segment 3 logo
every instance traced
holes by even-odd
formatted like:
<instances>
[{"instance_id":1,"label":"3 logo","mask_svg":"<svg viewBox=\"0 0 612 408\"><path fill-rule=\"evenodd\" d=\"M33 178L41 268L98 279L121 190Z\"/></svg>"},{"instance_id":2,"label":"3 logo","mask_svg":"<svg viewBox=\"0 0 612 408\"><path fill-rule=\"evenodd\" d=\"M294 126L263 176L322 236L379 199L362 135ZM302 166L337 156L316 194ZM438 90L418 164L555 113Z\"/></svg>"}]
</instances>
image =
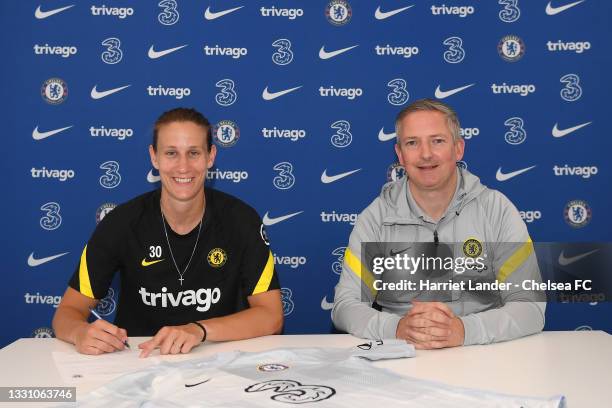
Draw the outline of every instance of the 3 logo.
<instances>
[{"instance_id":1,"label":"3 logo","mask_svg":"<svg viewBox=\"0 0 612 408\"><path fill-rule=\"evenodd\" d=\"M99 166L100 169L105 170L105 173L99 178L99 182L102 187L109 189L115 188L120 184L121 180L121 176L119 173L119 163L115 161L106 161Z\"/></svg>"},{"instance_id":2,"label":"3 logo","mask_svg":"<svg viewBox=\"0 0 612 408\"><path fill-rule=\"evenodd\" d=\"M293 60L294 55L291 49L292 44L290 40L286 39L278 39L273 42L272 46L278 48L272 55L272 60L275 64L283 66L290 64Z\"/></svg>"},{"instance_id":3,"label":"3 logo","mask_svg":"<svg viewBox=\"0 0 612 408\"><path fill-rule=\"evenodd\" d=\"M524 128L524 122L522 118L518 117L511 117L504 122L504 125L510 128L508 132L506 132L504 138L507 143L513 145L517 145L523 143L526 139L527 133Z\"/></svg>"},{"instance_id":4,"label":"3 logo","mask_svg":"<svg viewBox=\"0 0 612 408\"><path fill-rule=\"evenodd\" d=\"M338 275L340 275L342 271L344 259L344 256L346 251L346 247L339 247L334 249L331 253L333 255L337 257L336 261L333 262L331 266L332 272Z\"/></svg>"},{"instance_id":5,"label":"3 logo","mask_svg":"<svg viewBox=\"0 0 612 408\"><path fill-rule=\"evenodd\" d=\"M331 142L333 146L338 148L342 148L346 147L350 145L352 141L352 135L350 131L350 123L345 120L338 120L331 124L330 127L336 130L335 134L331 136Z\"/></svg>"},{"instance_id":6,"label":"3 logo","mask_svg":"<svg viewBox=\"0 0 612 408\"><path fill-rule=\"evenodd\" d=\"M409 93L406 88L407 84L405 80L400 78L396 78L388 82L387 86L392 88L392 91L387 95L387 99L389 103L395 106L400 106L404 104L408 101L409 97Z\"/></svg>"},{"instance_id":7,"label":"3 logo","mask_svg":"<svg viewBox=\"0 0 612 408\"><path fill-rule=\"evenodd\" d=\"M516 22L520 17L521 13L518 4L518 0L498 0L498 4L505 6L499 13L498 15L501 21L508 23Z\"/></svg>"},{"instance_id":8,"label":"3 logo","mask_svg":"<svg viewBox=\"0 0 612 408\"><path fill-rule=\"evenodd\" d=\"M45 211L45 216L41 217L39 223L42 228L50 231L59 228L62 222L62 218L60 214L60 205L56 202L49 202L44 204L40 208L40 210Z\"/></svg>"},{"instance_id":9,"label":"3 logo","mask_svg":"<svg viewBox=\"0 0 612 408\"><path fill-rule=\"evenodd\" d=\"M215 84L215 86L222 89L215 95L215 100L219 105L224 106L229 106L236 102L238 96L235 90L235 84L233 80L229 79L222 79Z\"/></svg>"},{"instance_id":10,"label":"3 logo","mask_svg":"<svg viewBox=\"0 0 612 408\"><path fill-rule=\"evenodd\" d=\"M99 315L103 316L107 316L111 314L115 311L116 307L116 302L114 298L114 292L113 288L109 288L106 296L99 301L96 307L96 311Z\"/></svg>"},{"instance_id":11,"label":"3 logo","mask_svg":"<svg viewBox=\"0 0 612 408\"><path fill-rule=\"evenodd\" d=\"M566 74L560 78L560 82L565 84L564 88L560 91L560 95L563 100L570 102L576 101L581 98L582 93L582 89L579 84L580 80L579 76L575 74Z\"/></svg>"},{"instance_id":12,"label":"3 logo","mask_svg":"<svg viewBox=\"0 0 612 408\"><path fill-rule=\"evenodd\" d=\"M289 189L294 185L296 180L293 174L293 165L289 162L281 162L274 165L273 170L278 171L278 175L273 178L273 185L278 189L284 190Z\"/></svg>"},{"instance_id":13,"label":"3 logo","mask_svg":"<svg viewBox=\"0 0 612 408\"><path fill-rule=\"evenodd\" d=\"M121 41L117 38L111 37L102 41L101 44L107 48L101 55L102 61L107 64L116 64L120 62L123 57L123 53L121 49Z\"/></svg>"},{"instance_id":14,"label":"3 logo","mask_svg":"<svg viewBox=\"0 0 612 408\"><path fill-rule=\"evenodd\" d=\"M164 9L158 14L158 21L162 24L167 26L172 25L178 22L180 15L177 9L178 5L175 0L163 0L158 3L159 7Z\"/></svg>"},{"instance_id":15,"label":"3 logo","mask_svg":"<svg viewBox=\"0 0 612 408\"><path fill-rule=\"evenodd\" d=\"M447 46L448 48L443 54L444 60L448 63L452 63L454 64L462 62L466 54L463 48L463 40L459 37L454 36L448 38L443 41L443 45Z\"/></svg>"},{"instance_id":16,"label":"3 logo","mask_svg":"<svg viewBox=\"0 0 612 408\"><path fill-rule=\"evenodd\" d=\"M273 401L291 404L299 404L317 402L331 398L336 392L333 388L320 385L303 384L297 381L289 380L277 379L251 385L244 389L246 393L269 391L274 394L270 397Z\"/></svg>"},{"instance_id":17,"label":"3 logo","mask_svg":"<svg viewBox=\"0 0 612 408\"><path fill-rule=\"evenodd\" d=\"M283 307L283 312L284 316L286 316L290 315L293 311L295 306L292 297L292 293L291 289L287 288L281 288L280 290L281 294L281 298Z\"/></svg>"}]
</instances>

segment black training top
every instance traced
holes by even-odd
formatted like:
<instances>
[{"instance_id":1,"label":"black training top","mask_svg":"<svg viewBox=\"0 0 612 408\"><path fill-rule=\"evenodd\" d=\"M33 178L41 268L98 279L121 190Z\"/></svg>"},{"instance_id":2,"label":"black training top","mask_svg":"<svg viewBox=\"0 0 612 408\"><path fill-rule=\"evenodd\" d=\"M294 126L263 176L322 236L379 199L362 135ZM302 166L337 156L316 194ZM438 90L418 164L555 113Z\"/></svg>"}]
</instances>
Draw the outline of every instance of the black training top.
<instances>
[{"instance_id":1,"label":"black training top","mask_svg":"<svg viewBox=\"0 0 612 408\"><path fill-rule=\"evenodd\" d=\"M160 205L160 190L147 193L117 207L105 216L99 224L84 249L78 266L69 283L70 287L91 298L102 299L106 295L115 272L120 271L121 288L115 324L127 330L129 336L152 336L163 326L184 324L193 321L228 315L248 307L247 296L279 288L273 258L263 226L257 212L239 199L206 187L206 209L198 244L189 267L182 277L184 281L180 284L180 277L172 258L163 228ZM183 236L177 234L165 223L174 258L179 268L183 271L192 253L198 232L198 228Z\"/></svg>"}]
</instances>

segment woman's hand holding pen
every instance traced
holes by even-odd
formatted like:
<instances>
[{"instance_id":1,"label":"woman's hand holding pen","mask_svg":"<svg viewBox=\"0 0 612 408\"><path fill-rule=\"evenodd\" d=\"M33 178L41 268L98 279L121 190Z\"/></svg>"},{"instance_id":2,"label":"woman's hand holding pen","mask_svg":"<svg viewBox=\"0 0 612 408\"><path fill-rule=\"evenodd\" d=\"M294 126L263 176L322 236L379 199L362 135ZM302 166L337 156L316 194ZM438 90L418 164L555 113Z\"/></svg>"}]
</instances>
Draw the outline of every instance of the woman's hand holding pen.
<instances>
[{"instance_id":1,"label":"woman's hand holding pen","mask_svg":"<svg viewBox=\"0 0 612 408\"><path fill-rule=\"evenodd\" d=\"M124 350L128 346L127 341L127 331L116 326L104 320L99 319L91 323L85 323L77 328L75 335L75 345L78 352L85 354L96 355Z\"/></svg>"}]
</instances>

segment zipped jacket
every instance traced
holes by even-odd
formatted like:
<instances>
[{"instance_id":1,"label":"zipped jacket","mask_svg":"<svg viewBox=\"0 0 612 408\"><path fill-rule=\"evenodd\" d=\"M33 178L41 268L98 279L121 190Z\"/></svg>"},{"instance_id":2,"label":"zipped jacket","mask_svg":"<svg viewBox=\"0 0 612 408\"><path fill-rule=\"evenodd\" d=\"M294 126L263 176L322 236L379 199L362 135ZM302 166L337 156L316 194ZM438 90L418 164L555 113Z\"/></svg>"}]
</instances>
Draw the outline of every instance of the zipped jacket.
<instances>
[{"instance_id":1,"label":"zipped jacket","mask_svg":"<svg viewBox=\"0 0 612 408\"><path fill-rule=\"evenodd\" d=\"M384 185L380 194L358 217L343 258L343 268L335 292L332 320L337 328L362 338L377 339L395 338L399 321L410 309L412 300L443 301L461 318L465 330L464 345L483 344L508 340L539 332L543 329L546 302L543 293L531 290L530 282L542 282L533 246L526 227L516 208L504 194L482 185L478 177L463 169L457 169L458 179L456 191L443 217L435 222L420 209L411 195L406 177ZM408 256L414 258L437 257L447 259L481 259L477 266L463 268L457 263L449 269L437 267L409 271L408 268L377 270L374 258ZM453 289L434 291L420 287L421 281L455 283L464 281L466 290ZM412 280L416 286L415 290L378 290L386 283L400 283ZM484 282L504 283L504 290L469 290L472 286Z\"/></svg>"}]
</instances>

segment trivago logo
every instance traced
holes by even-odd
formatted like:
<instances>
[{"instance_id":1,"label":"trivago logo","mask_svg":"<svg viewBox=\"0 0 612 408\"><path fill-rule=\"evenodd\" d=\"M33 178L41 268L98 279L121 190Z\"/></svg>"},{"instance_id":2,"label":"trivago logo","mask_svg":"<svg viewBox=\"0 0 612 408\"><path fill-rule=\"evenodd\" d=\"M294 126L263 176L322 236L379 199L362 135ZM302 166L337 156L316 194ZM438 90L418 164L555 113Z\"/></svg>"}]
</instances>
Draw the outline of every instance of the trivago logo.
<instances>
[{"instance_id":1,"label":"trivago logo","mask_svg":"<svg viewBox=\"0 0 612 408\"><path fill-rule=\"evenodd\" d=\"M248 172L241 170L221 170L216 168L208 171L206 175L206 180L228 180L233 182L238 183L248 178Z\"/></svg>"},{"instance_id":2,"label":"trivago logo","mask_svg":"<svg viewBox=\"0 0 612 408\"><path fill-rule=\"evenodd\" d=\"M322 222L327 223L331 222L338 223L348 223L353 226L357 220L358 214L354 213L337 213L336 211L328 212L322 211L320 214Z\"/></svg>"},{"instance_id":3,"label":"trivago logo","mask_svg":"<svg viewBox=\"0 0 612 408\"><path fill-rule=\"evenodd\" d=\"M293 269L295 269L302 265L305 265L307 262L307 258L303 256L282 256L275 254L273 256L274 264L279 265L286 265Z\"/></svg>"},{"instance_id":4,"label":"trivago logo","mask_svg":"<svg viewBox=\"0 0 612 408\"><path fill-rule=\"evenodd\" d=\"M142 286L138 292L141 296L143 303L148 306L165 308L169 307L190 306L196 306L196 310L200 312L208 311L212 305L220 301L221 291L218 287L212 289L208 288L201 288L196 291L192 290L188 290L176 293L169 293L166 287L161 287L161 293L149 292Z\"/></svg>"},{"instance_id":5,"label":"trivago logo","mask_svg":"<svg viewBox=\"0 0 612 408\"><path fill-rule=\"evenodd\" d=\"M77 54L77 47L73 46L61 45L51 46L48 44L41 45L35 44L33 47L35 55L58 55L63 58L67 58L73 55Z\"/></svg>"},{"instance_id":6,"label":"trivago logo","mask_svg":"<svg viewBox=\"0 0 612 408\"><path fill-rule=\"evenodd\" d=\"M120 19L125 19L126 17L134 15L134 9L130 7L108 7L105 5L99 6L92 5L90 10L93 16L111 16L116 17Z\"/></svg>"},{"instance_id":7,"label":"trivago logo","mask_svg":"<svg viewBox=\"0 0 612 408\"><path fill-rule=\"evenodd\" d=\"M75 171L71 169L59 169L61 170L53 169L48 169L44 166L38 169L33 167L30 171L33 178L43 178L56 179L62 182L75 177Z\"/></svg>"},{"instance_id":8,"label":"trivago logo","mask_svg":"<svg viewBox=\"0 0 612 408\"><path fill-rule=\"evenodd\" d=\"M32 294L28 293L24 294L25 304L44 304L51 305L56 309L62 298L62 296L45 295L41 295L38 291L36 294Z\"/></svg>"}]
</instances>

